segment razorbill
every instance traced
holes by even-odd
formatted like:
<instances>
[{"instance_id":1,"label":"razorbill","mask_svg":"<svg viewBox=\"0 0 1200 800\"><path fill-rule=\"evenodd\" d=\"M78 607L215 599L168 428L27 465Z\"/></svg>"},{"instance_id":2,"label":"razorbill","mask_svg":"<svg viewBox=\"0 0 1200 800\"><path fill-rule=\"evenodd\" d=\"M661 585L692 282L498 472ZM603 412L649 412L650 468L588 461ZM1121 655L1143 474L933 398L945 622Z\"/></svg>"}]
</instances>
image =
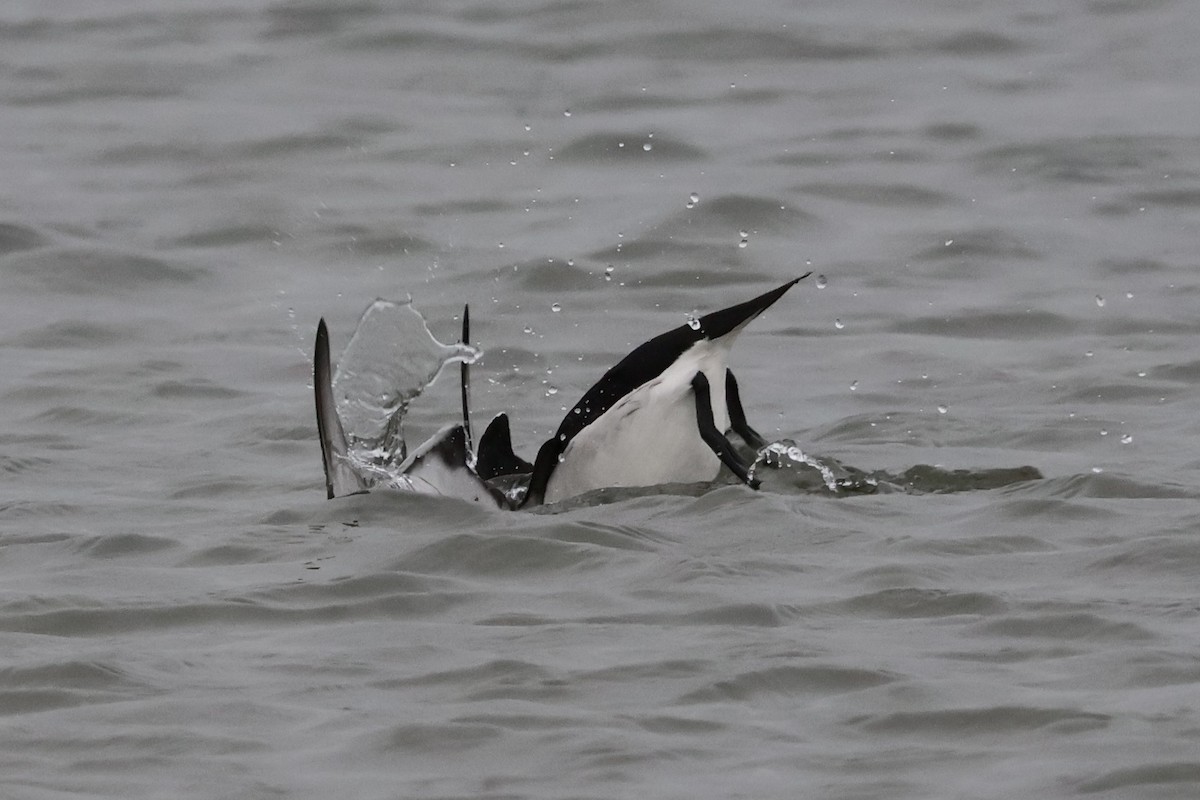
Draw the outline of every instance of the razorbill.
<instances>
[{"instance_id":1,"label":"razorbill","mask_svg":"<svg viewBox=\"0 0 1200 800\"><path fill-rule=\"evenodd\" d=\"M711 481L717 477L722 463L752 488L758 488L748 468L724 433L731 428L748 444L758 450L766 441L747 424L734 374L727 367L729 351L741 330L810 272L756 298L708 314L645 342L605 373L567 414L553 436L539 448L522 506L557 502L594 489L617 486L647 486L665 483ZM506 418L498 435L508 432Z\"/></svg>"}]
</instances>

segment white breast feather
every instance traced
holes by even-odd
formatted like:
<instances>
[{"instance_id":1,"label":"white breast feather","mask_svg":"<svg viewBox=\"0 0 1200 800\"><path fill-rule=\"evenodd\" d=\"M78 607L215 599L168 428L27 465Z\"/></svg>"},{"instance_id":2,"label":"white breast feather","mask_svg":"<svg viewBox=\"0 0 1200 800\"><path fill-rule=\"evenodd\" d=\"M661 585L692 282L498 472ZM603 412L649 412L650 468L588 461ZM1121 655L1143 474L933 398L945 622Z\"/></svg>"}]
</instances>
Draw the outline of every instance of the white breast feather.
<instances>
[{"instance_id":1,"label":"white breast feather","mask_svg":"<svg viewBox=\"0 0 1200 800\"><path fill-rule=\"evenodd\" d=\"M728 355L734 336L728 336L716 341L703 340L695 344L661 374L624 397L571 440L548 483L545 500L552 503L594 489L611 486L648 486L664 483L714 480L720 469L719 459L700 437L697 427L692 379L701 370L710 382L713 417L718 430L724 431L729 423L725 394L725 377Z\"/></svg>"}]
</instances>

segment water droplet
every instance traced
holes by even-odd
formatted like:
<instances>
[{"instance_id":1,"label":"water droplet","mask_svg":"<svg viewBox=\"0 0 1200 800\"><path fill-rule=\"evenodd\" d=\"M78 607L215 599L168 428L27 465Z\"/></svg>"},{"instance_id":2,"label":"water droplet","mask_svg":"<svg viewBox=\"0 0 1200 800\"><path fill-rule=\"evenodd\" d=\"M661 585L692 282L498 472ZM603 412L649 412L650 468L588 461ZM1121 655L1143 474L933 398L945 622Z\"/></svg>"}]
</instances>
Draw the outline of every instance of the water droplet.
<instances>
[{"instance_id":1,"label":"water droplet","mask_svg":"<svg viewBox=\"0 0 1200 800\"><path fill-rule=\"evenodd\" d=\"M743 249L748 246L748 238L742 238L739 242L738 247Z\"/></svg>"},{"instance_id":2,"label":"water droplet","mask_svg":"<svg viewBox=\"0 0 1200 800\"><path fill-rule=\"evenodd\" d=\"M1126 299L1133 299L1134 297L1134 293L1130 292L1126 292L1125 295Z\"/></svg>"},{"instance_id":3,"label":"water droplet","mask_svg":"<svg viewBox=\"0 0 1200 800\"><path fill-rule=\"evenodd\" d=\"M523 332L526 334L532 334L533 332L532 326L528 326L528 325L523 328Z\"/></svg>"},{"instance_id":4,"label":"water droplet","mask_svg":"<svg viewBox=\"0 0 1200 800\"><path fill-rule=\"evenodd\" d=\"M692 192L689 197L689 201L694 205L699 203L700 199L700 195L696 192Z\"/></svg>"},{"instance_id":5,"label":"water droplet","mask_svg":"<svg viewBox=\"0 0 1200 800\"><path fill-rule=\"evenodd\" d=\"M647 142L643 144L642 148L643 150L648 152L652 150L652 144L648 142Z\"/></svg>"},{"instance_id":6,"label":"water droplet","mask_svg":"<svg viewBox=\"0 0 1200 800\"><path fill-rule=\"evenodd\" d=\"M563 306L556 302L551 305L551 312L557 313L561 311Z\"/></svg>"},{"instance_id":7,"label":"water droplet","mask_svg":"<svg viewBox=\"0 0 1200 800\"><path fill-rule=\"evenodd\" d=\"M572 116L572 112L568 109L565 109L563 113L564 117L570 117Z\"/></svg>"},{"instance_id":8,"label":"water droplet","mask_svg":"<svg viewBox=\"0 0 1200 800\"><path fill-rule=\"evenodd\" d=\"M937 407L938 414L946 414L949 410L949 406L939 404Z\"/></svg>"},{"instance_id":9,"label":"water droplet","mask_svg":"<svg viewBox=\"0 0 1200 800\"><path fill-rule=\"evenodd\" d=\"M1137 374L1138 377L1142 378L1146 377L1147 373L1144 371L1139 371Z\"/></svg>"},{"instance_id":10,"label":"water droplet","mask_svg":"<svg viewBox=\"0 0 1200 800\"><path fill-rule=\"evenodd\" d=\"M552 385L549 385L546 390L546 396L552 396L558 393L558 388Z\"/></svg>"},{"instance_id":11,"label":"water droplet","mask_svg":"<svg viewBox=\"0 0 1200 800\"><path fill-rule=\"evenodd\" d=\"M604 277L605 281L611 281L614 268L611 264L605 268L605 273Z\"/></svg>"},{"instance_id":12,"label":"water droplet","mask_svg":"<svg viewBox=\"0 0 1200 800\"><path fill-rule=\"evenodd\" d=\"M563 463L565 460L565 453L560 453L557 458L557 459L559 463Z\"/></svg>"},{"instance_id":13,"label":"water droplet","mask_svg":"<svg viewBox=\"0 0 1200 800\"><path fill-rule=\"evenodd\" d=\"M502 249L505 247L504 243L499 241L498 246L501 250Z\"/></svg>"},{"instance_id":14,"label":"water droplet","mask_svg":"<svg viewBox=\"0 0 1200 800\"><path fill-rule=\"evenodd\" d=\"M944 242L944 246L948 247L952 245L955 241L953 239L949 239Z\"/></svg>"},{"instance_id":15,"label":"water droplet","mask_svg":"<svg viewBox=\"0 0 1200 800\"><path fill-rule=\"evenodd\" d=\"M566 441L566 435L567 434L563 433L558 435L560 436L558 437L560 441Z\"/></svg>"},{"instance_id":16,"label":"water droplet","mask_svg":"<svg viewBox=\"0 0 1200 800\"><path fill-rule=\"evenodd\" d=\"M1104 307L1106 302L1103 296L1097 294L1095 297L1095 301L1098 307Z\"/></svg>"},{"instance_id":17,"label":"water droplet","mask_svg":"<svg viewBox=\"0 0 1200 800\"><path fill-rule=\"evenodd\" d=\"M1133 436L1130 434L1126 434L1121 437L1120 442L1123 444L1131 444L1133 441Z\"/></svg>"},{"instance_id":18,"label":"water droplet","mask_svg":"<svg viewBox=\"0 0 1200 800\"><path fill-rule=\"evenodd\" d=\"M845 327L843 322L839 319L835 319L834 325L836 329L841 330Z\"/></svg>"},{"instance_id":19,"label":"water droplet","mask_svg":"<svg viewBox=\"0 0 1200 800\"><path fill-rule=\"evenodd\" d=\"M825 289L828 283L826 276L820 273L816 278L815 284L818 289Z\"/></svg>"},{"instance_id":20,"label":"water droplet","mask_svg":"<svg viewBox=\"0 0 1200 800\"><path fill-rule=\"evenodd\" d=\"M1103 437L1108 435L1108 430L1106 429L1101 429L1099 433Z\"/></svg>"},{"instance_id":21,"label":"water droplet","mask_svg":"<svg viewBox=\"0 0 1200 800\"><path fill-rule=\"evenodd\" d=\"M1094 352L1090 350L1085 352L1085 357L1090 358L1094 357Z\"/></svg>"},{"instance_id":22,"label":"water droplet","mask_svg":"<svg viewBox=\"0 0 1200 800\"><path fill-rule=\"evenodd\" d=\"M858 384L858 380L853 380L850 384L849 388L851 392L853 392L857 390Z\"/></svg>"},{"instance_id":23,"label":"water droplet","mask_svg":"<svg viewBox=\"0 0 1200 800\"><path fill-rule=\"evenodd\" d=\"M566 263L569 267L573 267L575 264L575 262L573 258L572 259L568 259Z\"/></svg>"},{"instance_id":24,"label":"water droplet","mask_svg":"<svg viewBox=\"0 0 1200 800\"><path fill-rule=\"evenodd\" d=\"M1092 472L1096 474L1099 474L1103 472L1103 468L1099 467L1092 467Z\"/></svg>"},{"instance_id":25,"label":"water droplet","mask_svg":"<svg viewBox=\"0 0 1200 800\"><path fill-rule=\"evenodd\" d=\"M689 315L689 318L687 322L688 326L693 330L700 330L701 326L700 320L693 315Z\"/></svg>"}]
</instances>

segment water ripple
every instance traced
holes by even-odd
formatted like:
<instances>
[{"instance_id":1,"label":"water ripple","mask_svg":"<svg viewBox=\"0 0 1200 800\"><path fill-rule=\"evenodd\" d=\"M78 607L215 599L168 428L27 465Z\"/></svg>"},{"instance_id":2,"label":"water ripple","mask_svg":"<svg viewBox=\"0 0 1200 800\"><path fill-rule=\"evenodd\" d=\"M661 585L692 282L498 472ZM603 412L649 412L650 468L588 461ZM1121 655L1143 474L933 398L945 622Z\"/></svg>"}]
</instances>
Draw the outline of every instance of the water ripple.
<instances>
[{"instance_id":1,"label":"water ripple","mask_svg":"<svg viewBox=\"0 0 1200 800\"><path fill-rule=\"evenodd\" d=\"M1080 733L1107 728L1112 719L1109 715L1066 708L1046 708L1023 706L996 706L992 707L890 713L882 715L851 718L847 723L873 733L944 737L1020 735L1047 728L1059 733Z\"/></svg>"}]
</instances>

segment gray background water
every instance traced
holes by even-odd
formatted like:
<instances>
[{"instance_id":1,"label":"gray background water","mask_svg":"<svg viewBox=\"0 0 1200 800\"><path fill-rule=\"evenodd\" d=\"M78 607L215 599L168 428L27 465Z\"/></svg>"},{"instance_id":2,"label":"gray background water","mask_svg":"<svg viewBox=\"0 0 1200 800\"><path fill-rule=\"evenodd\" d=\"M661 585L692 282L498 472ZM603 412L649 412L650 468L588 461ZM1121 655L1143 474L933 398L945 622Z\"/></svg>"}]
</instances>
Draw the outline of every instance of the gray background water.
<instances>
[{"instance_id":1,"label":"gray background water","mask_svg":"<svg viewBox=\"0 0 1200 800\"><path fill-rule=\"evenodd\" d=\"M311 797L400 798L1192 798L1200 794L1200 495L1197 235L1200 206L1200 13L1190 0L719 2L329 2L58 0L0 6L0 682L0 795L7 798ZM808 268L828 276L824 290L811 277L744 335L733 355L751 415L763 431L866 469L1039 467L1048 478L992 491L852 497L726 487L702 497L651 496L549 516L491 514L453 502L380 495L324 502L309 383L311 337L319 315L330 319L337 352L371 298L412 296L445 340L468 300L486 357L476 374L477 423L507 408L526 457L579 394L627 348L700 312L748 297ZM415 427L432 430L454 409L449 379L416 411Z\"/></svg>"}]
</instances>

